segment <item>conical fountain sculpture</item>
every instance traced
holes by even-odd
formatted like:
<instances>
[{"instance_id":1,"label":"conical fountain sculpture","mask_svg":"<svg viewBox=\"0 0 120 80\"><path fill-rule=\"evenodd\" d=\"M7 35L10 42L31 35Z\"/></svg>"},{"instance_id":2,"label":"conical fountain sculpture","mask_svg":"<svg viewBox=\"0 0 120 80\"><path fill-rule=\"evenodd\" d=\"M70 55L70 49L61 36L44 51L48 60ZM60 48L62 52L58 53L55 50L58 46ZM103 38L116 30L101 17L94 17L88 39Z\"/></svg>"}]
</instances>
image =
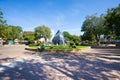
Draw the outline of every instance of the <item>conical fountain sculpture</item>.
<instances>
[{"instance_id":1,"label":"conical fountain sculpture","mask_svg":"<svg viewBox=\"0 0 120 80\"><path fill-rule=\"evenodd\" d=\"M61 32L60 31L59 29L53 38L52 41L56 46L56 44L61 45L62 43L62 46L65 42L64 38Z\"/></svg>"}]
</instances>

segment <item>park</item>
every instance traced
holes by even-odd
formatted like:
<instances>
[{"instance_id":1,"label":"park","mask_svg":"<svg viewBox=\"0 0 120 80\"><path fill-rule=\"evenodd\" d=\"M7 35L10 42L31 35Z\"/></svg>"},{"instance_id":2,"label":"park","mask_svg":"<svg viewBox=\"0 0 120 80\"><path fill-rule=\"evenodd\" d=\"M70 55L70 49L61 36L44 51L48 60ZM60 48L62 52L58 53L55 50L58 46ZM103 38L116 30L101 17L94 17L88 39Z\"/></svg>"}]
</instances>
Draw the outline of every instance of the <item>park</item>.
<instances>
[{"instance_id":1,"label":"park","mask_svg":"<svg viewBox=\"0 0 120 80\"><path fill-rule=\"evenodd\" d=\"M36 1L39 3L33 3L33 0L28 3L25 1L23 4L22 1L18 1L18 2L14 0L10 2L7 0L5 1L0 1L0 59L0 80L120 80L120 5L117 1L113 3L118 5L112 6L112 0L108 7L104 7L109 5L108 4L103 6L98 6L102 4L101 2L93 2L97 4L91 6L89 5L92 4L92 0L88 6L86 6L89 3L85 1L80 2L79 0L72 1L72 0L65 2L57 0L53 1L46 0L46 1L40 0L42 1ZM13 6L7 9L4 5L12 4ZM101 8L105 8L106 12L100 12ZM30 6L31 10L28 9L31 4L35 4L35 6L31 7ZM98 14L95 13L93 9L96 9L99 8L99 11L95 10ZM11 10L13 10L12 17L10 15ZM92 9L87 10L90 6ZM84 19L78 19L83 17L84 15ZM19 11L22 11L21 16ZM27 9L23 11L23 8ZM91 11L88 14L87 11ZM84 12L86 14L80 14ZM74 27L78 25L80 27ZM83 11L78 11L81 9ZM51 13L52 10L52 15Z\"/></svg>"},{"instance_id":2,"label":"park","mask_svg":"<svg viewBox=\"0 0 120 80\"><path fill-rule=\"evenodd\" d=\"M107 79L112 80L120 79L120 53L119 55L120 49L112 48L106 48L108 49L100 48L87 48L80 51L81 52L58 53L42 52L40 55L34 54L36 52L34 51L25 50L26 46L24 45L10 45L12 46L7 46L0 48L0 74L1 80L12 80L16 79L29 80L68 80L91 80L96 80L100 79L107 80Z\"/></svg>"}]
</instances>

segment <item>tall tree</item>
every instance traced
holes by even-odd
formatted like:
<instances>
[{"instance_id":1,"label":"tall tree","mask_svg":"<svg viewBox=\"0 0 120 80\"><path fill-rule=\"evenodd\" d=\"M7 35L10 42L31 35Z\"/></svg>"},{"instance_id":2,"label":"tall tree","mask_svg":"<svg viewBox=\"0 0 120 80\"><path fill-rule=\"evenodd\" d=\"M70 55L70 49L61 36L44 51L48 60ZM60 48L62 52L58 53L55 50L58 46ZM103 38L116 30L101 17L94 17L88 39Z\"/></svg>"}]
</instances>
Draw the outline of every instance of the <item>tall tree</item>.
<instances>
[{"instance_id":1,"label":"tall tree","mask_svg":"<svg viewBox=\"0 0 120 80\"><path fill-rule=\"evenodd\" d=\"M12 30L14 32L13 36L14 34L13 38L16 39L14 38L21 39L23 30L22 31L22 27L18 26L11 26L13 27Z\"/></svg>"},{"instance_id":2,"label":"tall tree","mask_svg":"<svg viewBox=\"0 0 120 80\"><path fill-rule=\"evenodd\" d=\"M80 42L80 37L77 35L72 35L71 40L74 42Z\"/></svg>"},{"instance_id":3,"label":"tall tree","mask_svg":"<svg viewBox=\"0 0 120 80\"><path fill-rule=\"evenodd\" d=\"M50 39L51 37L51 29L48 27L44 25L40 26L39 26L35 28L35 33L36 39L38 39L42 36L44 36L46 38Z\"/></svg>"},{"instance_id":4,"label":"tall tree","mask_svg":"<svg viewBox=\"0 0 120 80\"><path fill-rule=\"evenodd\" d=\"M66 31L65 32L64 30L63 35L66 41L75 42L80 42L80 36L76 35L73 35Z\"/></svg>"},{"instance_id":5,"label":"tall tree","mask_svg":"<svg viewBox=\"0 0 120 80\"><path fill-rule=\"evenodd\" d=\"M22 27L19 26L7 25L6 20L3 20L3 14L0 8L0 37L7 39L16 39L14 38L20 39L22 36Z\"/></svg>"},{"instance_id":6,"label":"tall tree","mask_svg":"<svg viewBox=\"0 0 120 80\"><path fill-rule=\"evenodd\" d=\"M90 16L87 16L85 21L83 23L81 31L83 31L85 35L83 36L86 37L84 36L89 36L90 38L90 35L92 40L93 38L92 42L93 40L94 42L94 38L97 42L99 46L100 40L100 36L104 34L105 30L104 32L105 28L105 25L104 27L105 20L103 15L102 15L99 17L98 17L94 15ZM90 33L91 34L87 35L86 34Z\"/></svg>"},{"instance_id":7,"label":"tall tree","mask_svg":"<svg viewBox=\"0 0 120 80\"><path fill-rule=\"evenodd\" d=\"M14 26L10 25L5 27L4 26L4 30L2 30L2 34L5 39L12 39L13 40L17 38L17 39L21 39L22 35L22 28L18 26Z\"/></svg>"},{"instance_id":8,"label":"tall tree","mask_svg":"<svg viewBox=\"0 0 120 80\"><path fill-rule=\"evenodd\" d=\"M120 3L118 6L114 8L108 9L107 14L105 17L106 21L107 30L108 30L110 35L114 35L114 33L116 37L117 35L116 39L120 39Z\"/></svg>"},{"instance_id":9,"label":"tall tree","mask_svg":"<svg viewBox=\"0 0 120 80\"><path fill-rule=\"evenodd\" d=\"M0 25L5 25L6 24L6 20L3 20L3 13L0 8Z\"/></svg>"},{"instance_id":10,"label":"tall tree","mask_svg":"<svg viewBox=\"0 0 120 80\"><path fill-rule=\"evenodd\" d=\"M24 30L23 35L24 40L33 41L35 38L35 32L29 31L25 31Z\"/></svg>"},{"instance_id":11,"label":"tall tree","mask_svg":"<svg viewBox=\"0 0 120 80\"><path fill-rule=\"evenodd\" d=\"M88 40L89 41L94 41L95 39L95 35L91 32L93 31L88 31L84 32L84 33L81 37L82 40L84 41Z\"/></svg>"},{"instance_id":12,"label":"tall tree","mask_svg":"<svg viewBox=\"0 0 120 80\"><path fill-rule=\"evenodd\" d=\"M6 20L3 20L3 13L0 8L0 37L3 37L3 31L6 25Z\"/></svg>"},{"instance_id":13,"label":"tall tree","mask_svg":"<svg viewBox=\"0 0 120 80\"><path fill-rule=\"evenodd\" d=\"M72 36L71 35L69 32L65 31L64 30L63 35L65 39L65 40L70 41Z\"/></svg>"}]
</instances>

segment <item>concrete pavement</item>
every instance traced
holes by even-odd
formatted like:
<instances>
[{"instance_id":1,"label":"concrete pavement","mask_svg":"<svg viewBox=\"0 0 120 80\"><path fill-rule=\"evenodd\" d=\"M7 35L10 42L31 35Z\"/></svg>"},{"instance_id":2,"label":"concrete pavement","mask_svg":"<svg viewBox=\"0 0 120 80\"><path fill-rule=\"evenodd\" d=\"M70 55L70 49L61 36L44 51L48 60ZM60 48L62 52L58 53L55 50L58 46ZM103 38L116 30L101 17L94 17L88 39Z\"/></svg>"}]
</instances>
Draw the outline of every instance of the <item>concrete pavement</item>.
<instances>
[{"instance_id":1,"label":"concrete pavement","mask_svg":"<svg viewBox=\"0 0 120 80\"><path fill-rule=\"evenodd\" d=\"M0 80L120 80L120 49L85 49L81 51L78 53L63 53L65 54L59 53L41 53L39 56L35 54L36 55L32 55L32 53L36 53L37 52L33 52L24 50L24 48L27 46L5 46L7 47L0 48Z\"/></svg>"}]
</instances>

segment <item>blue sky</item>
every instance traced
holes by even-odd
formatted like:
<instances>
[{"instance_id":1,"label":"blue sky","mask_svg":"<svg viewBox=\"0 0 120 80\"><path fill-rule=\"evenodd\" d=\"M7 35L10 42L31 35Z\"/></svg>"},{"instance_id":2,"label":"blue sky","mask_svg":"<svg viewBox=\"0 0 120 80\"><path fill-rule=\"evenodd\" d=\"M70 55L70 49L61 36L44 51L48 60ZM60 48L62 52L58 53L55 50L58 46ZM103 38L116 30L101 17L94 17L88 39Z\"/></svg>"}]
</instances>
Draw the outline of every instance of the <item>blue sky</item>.
<instances>
[{"instance_id":1,"label":"blue sky","mask_svg":"<svg viewBox=\"0 0 120 80\"><path fill-rule=\"evenodd\" d=\"M107 9L110 8L118 6L118 5L120 2L120 0L0 0L0 7L2 10L4 14L4 19L8 21L6 22L10 25L17 25L22 27L24 31L34 31L34 28L41 25L45 25L49 27L53 31L53 35L59 28L63 33L63 31L67 31L71 33L71 34L75 34L79 35L82 34L81 31L80 32L83 21L84 21L86 16L95 14L99 15L103 13L104 14L106 14Z\"/></svg>"}]
</instances>

